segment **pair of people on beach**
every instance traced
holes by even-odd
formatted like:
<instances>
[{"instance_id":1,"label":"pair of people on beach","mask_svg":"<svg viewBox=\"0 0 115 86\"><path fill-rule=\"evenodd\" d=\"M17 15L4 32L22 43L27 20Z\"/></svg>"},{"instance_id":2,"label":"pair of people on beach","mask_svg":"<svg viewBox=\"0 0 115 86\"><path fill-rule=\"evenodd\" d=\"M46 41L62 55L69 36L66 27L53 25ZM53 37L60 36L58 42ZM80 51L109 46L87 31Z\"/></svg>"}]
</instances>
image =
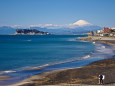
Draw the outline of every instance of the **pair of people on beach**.
<instances>
[{"instance_id":1,"label":"pair of people on beach","mask_svg":"<svg viewBox=\"0 0 115 86\"><path fill-rule=\"evenodd\" d=\"M99 75L99 84L103 84L104 83L105 75Z\"/></svg>"}]
</instances>

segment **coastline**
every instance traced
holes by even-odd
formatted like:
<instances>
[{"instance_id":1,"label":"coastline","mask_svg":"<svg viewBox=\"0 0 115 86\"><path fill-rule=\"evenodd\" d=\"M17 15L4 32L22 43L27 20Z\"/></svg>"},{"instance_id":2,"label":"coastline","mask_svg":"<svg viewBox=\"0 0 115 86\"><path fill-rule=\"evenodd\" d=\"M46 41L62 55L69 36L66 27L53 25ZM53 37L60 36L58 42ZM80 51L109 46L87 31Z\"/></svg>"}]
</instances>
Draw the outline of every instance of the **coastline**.
<instances>
[{"instance_id":1,"label":"coastline","mask_svg":"<svg viewBox=\"0 0 115 86\"><path fill-rule=\"evenodd\" d=\"M80 40L85 41L97 42L107 44L113 46L115 46L115 38L113 37L103 37L93 36L89 36L87 37L83 37L79 39L76 40Z\"/></svg>"},{"instance_id":2,"label":"coastline","mask_svg":"<svg viewBox=\"0 0 115 86\"><path fill-rule=\"evenodd\" d=\"M115 58L111 58L113 59L106 59L94 62L90 64L79 68L63 69L54 71L46 72L36 75L32 76L33 77L28 78L21 82L14 85L8 85L11 86L30 86L43 85L47 85L64 84L89 84L87 85L92 84L98 84L98 75L102 73L107 77L109 78L106 78L104 82L106 83L104 84L108 84L115 83L114 72L115 72ZM87 37L85 37L77 40L81 40L86 41L98 42L106 44L113 45L111 46L115 45L113 40L111 40L113 41L109 40L109 43L107 39L106 41L101 39L102 40L91 40L91 38ZM112 78L112 79L111 81L111 77L108 75L111 74Z\"/></svg>"},{"instance_id":3,"label":"coastline","mask_svg":"<svg viewBox=\"0 0 115 86\"><path fill-rule=\"evenodd\" d=\"M10 86L32 86L47 85L57 85L61 86L65 84L79 84L79 86L83 84L88 85L98 85L98 75L100 74L104 74L106 77L104 81L104 84L108 85L112 84L111 85L115 83L115 58L111 58L113 59L107 59L94 62L86 66L77 68L64 69L60 70L53 71L41 73L42 74L35 75L19 83L12 85L7 85Z\"/></svg>"}]
</instances>

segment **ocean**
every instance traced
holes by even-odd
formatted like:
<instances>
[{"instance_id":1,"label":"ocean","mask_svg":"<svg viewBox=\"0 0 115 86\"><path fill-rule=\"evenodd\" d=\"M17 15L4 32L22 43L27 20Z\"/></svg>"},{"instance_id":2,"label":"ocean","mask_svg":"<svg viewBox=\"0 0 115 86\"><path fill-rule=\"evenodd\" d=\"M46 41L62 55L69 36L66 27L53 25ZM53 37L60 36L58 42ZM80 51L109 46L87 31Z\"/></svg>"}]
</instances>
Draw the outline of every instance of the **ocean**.
<instances>
[{"instance_id":1,"label":"ocean","mask_svg":"<svg viewBox=\"0 0 115 86\"><path fill-rule=\"evenodd\" d=\"M63 69L79 67L84 66L90 63L95 61L113 57L114 53L112 50L113 47L108 45L92 42L83 41L75 40L81 37L85 37L88 35L0 35L0 75L7 75L12 76L12 77L2 82L0 82L0 85L7 85L16 83L20 81L24 80L24 79L36 74L49 71ZM36 68L42 68L38 70L30 70L28 69L33 69Z\"/></svg>"}]
</instances>

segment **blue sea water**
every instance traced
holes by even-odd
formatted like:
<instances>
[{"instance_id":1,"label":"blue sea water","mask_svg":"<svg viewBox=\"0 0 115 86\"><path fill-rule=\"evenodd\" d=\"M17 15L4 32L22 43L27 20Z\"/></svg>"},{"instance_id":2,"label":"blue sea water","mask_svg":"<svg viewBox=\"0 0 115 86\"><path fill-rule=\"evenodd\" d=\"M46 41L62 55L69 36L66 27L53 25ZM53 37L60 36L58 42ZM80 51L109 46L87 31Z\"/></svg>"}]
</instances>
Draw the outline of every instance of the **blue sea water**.
<instances>
[{"instance_id":1,"label":"blue sea water","mask_svg":"<svg viewBox=\"0 0 115 86\"><path fill-rule=\"evenodd\" d=\"M20 68L25 67L39 66L53 63L63 61L74 58L79 57L81 57L89 54L94 51L94 45L92 43L86 42L82 42L74 40L78 37L82 37L86 35L1 35L0 38L0 71L2 71L16 69Z\"/></svg>"},{"instance_id":2,"label":"blue sea water","mask_svg":"<svg viewBox=\"0 0 115 86\"><path fill-rule=\"evenodd\" d=\"M4 85L7 81L7 84L13 84L22 80L35 74L41 73L43 72L61 69L71 68L80 67L88 64L94 61L95 61L107 58L112 58L112 57L114 54L112 50L113 47L107 45L89 42L76 40L77 38L81 37L85 37L88 35L0 35L0 74L3 75L9 75L13 77L9 79L9 83L8 80L1 83L0 84ZM25 69L39 68L41 67L45 67L39 70L27 70Z\"/></svg>"}]
</instances>

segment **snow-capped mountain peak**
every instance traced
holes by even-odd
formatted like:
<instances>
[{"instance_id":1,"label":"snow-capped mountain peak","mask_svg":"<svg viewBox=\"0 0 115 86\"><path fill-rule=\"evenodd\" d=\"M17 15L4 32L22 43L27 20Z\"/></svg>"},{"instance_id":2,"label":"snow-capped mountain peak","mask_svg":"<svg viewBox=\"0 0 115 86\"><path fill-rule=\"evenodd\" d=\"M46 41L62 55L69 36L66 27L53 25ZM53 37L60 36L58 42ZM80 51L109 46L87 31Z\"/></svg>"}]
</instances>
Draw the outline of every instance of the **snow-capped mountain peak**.
<instances>
[{"instance_id":1,"label":"snow-capped mountain peak","mask_svg":"<svg viewBox=\"0 0 115 86\"><path fill-rule=\"evenodd\" d=\"M72 24L74 25L83 26L88 25L92 25L92 24L84 20L79 20L76 22Z\"/></svg>"}]
</instances>

